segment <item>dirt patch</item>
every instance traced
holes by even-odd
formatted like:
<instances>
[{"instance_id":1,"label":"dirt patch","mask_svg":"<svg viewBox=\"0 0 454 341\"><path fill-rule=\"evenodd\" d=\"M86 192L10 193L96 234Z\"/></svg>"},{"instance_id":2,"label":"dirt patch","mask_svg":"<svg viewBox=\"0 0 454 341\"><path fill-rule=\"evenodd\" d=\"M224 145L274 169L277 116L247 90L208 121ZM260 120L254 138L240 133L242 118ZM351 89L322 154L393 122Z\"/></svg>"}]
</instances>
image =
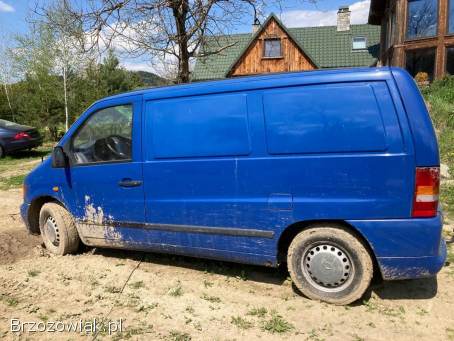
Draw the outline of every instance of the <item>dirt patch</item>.
<instances>
[{"instance_id":1,"label":"dirt patch","mask_svg":"<svg viewBox=\"0 0 454 341\"><path fill-rule=\"evenodd\" d=\"M0 291L0 338L17 339L10 331L10 318L18 318L24 321L60 321L67 322L92 319L123 320L124 331L115 337L145 340L242 340L396 340L447 340L454 338L454 265L445 266L436 279L375 283L362 302L350 306L340 307L312 301L302 297L292 284L285 270L147 253L95 249L73 256L50 256L40 248L40 238L28 236L18 214L18 206L21 200L19 190L0 191ZM35 339L55 339L56 333L24 333L24 337ZM87 335L72 332L57 336L69 339L88 339ZM109 339L105 332L99 332L98 339Z\"/></svg>"},{"instance_id":2,"label":"dirt patch","mask_svg":"<svg viewBox=\"0 0 454 341\"><path fill-rule=\"evenodd\" d=\"M35 253L41 242L40 237L30 235L23 224L18 209L21 202L21 194L20 190L14 189L15 190L4 191L0 191L0 264L5 264L14 262L22 258L29 257Z\"/></svg>"}]
</instances>

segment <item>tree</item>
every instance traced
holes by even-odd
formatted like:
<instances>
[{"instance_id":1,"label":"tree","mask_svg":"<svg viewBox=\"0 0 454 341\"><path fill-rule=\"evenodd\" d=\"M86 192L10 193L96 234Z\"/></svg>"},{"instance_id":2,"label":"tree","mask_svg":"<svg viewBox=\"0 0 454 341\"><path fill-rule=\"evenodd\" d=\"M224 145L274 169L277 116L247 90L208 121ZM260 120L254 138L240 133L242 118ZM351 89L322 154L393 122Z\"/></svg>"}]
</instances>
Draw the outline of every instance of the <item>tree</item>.
<instances>
[{"instance_id":1,"label":"tree","mask_svg":"<svg viewBox=\"0 0 454 341\"><path fill-rule=\"evenodd\" d=\"M56 57L55 50L52 48L55 44L53 33L49 28L43 25L39 25L34 27L28 35L16 37L16 46L13 50L13 61L19 76L22 80L18 85L20 96L18 100L20 104L18 115L22 122L41 126L46 125L53 139L57 138L59 126L63 120L64 102L60 93L61 83L59 76L55 73Z\"/></svg>"},{"instance_id":2,"label":"tree","mask_svg":"<svg viewBox=\"0 0 454 341\"><path fill-rule=\"evenodd\" d=\"M73 74L83 67L89 60L94 59L93 55L83 51L75 38L75 34L81 34L82 28L68 17L68 13L60 1L55 4L51 4L48 8L47 14L48 22L42 22L38 21L34 24L40 26L47 28L52 34L52 44L47 47L53 51L55 66L62 77L63 83L63 94L65 114L65 130L69 129L69 102L68 104L69 75Z\"/></svg>"},{"instance_id":3,"label":"tree","mask_svg":"<svg viewBox=\"0 0 454 341\"><path fill-rule=\"evenodd\" d=\"M100 65L95 59L78 53L72 46L72 42L62 43L62 34L44 23L40 22L31 26L29 34L16 37L16 45L12 50L12 61L17 71L17 76L20 81L12 85L16 95L17 108L13 108L19 122L47 129L51 139L56 140L78 116L92 103L102 97L131 90L143 86L143 84L134 73L121 68L118 59L111 50ZM0 105L0 110L4 110Z\"/></svg>"},{"instance_id":4,"label":"tree","mask_svg":"<svg viewBox=\"0 0 454 341\"><path fill-rule=\"evenodd\" d=\"M100 85L104 96L112 95L114 94L123 92L143 86L142 82L140 80L137 75L124 69L120 67L120 63L118 59L114 54L113 50L108 50L107 56L104 58L103 62L99 67L99 71Z\"/></svg>"},{"instance_id":5,"label":"tree","mask_svg":"<svg viewBox=\"0 0 454 341\"><path fill-rule=\"evenodd\" d=\"M176 63L176 83L189 82L191 60L195 57L204 41L206 35L218 35L227 33L253 11L264 10L269 4L280 3L281 0L114 0L104 1L92 0L80 3L68 0L63 0L63 8L67 14L66 18L71 18L73 27L82 27L86 34L74 33L86 50L109 48L116 47L132 56L149 55L151 62L169 65ZM48 21L58 25L49 15L49 5L44 5L39 11ZM219 48L205 53L216 54L221 52L232 45L219 44Z\"/></svg>"},{"instance_id":6,"label":"tree","mask_svg":"<svg viewBox=\"0 0 454 341\"><path fill-rule=\"evenodd\" d=\"M5 95L10 113L11 119L14 120L14 112L11 101L10 94L10 84L12 81L12 66L8 57L7 59L8 50L6 45L7 39L6 37L0 35L0 53L3 57L0 61L0 83L5 94Z\"/></svg>"}]
</instances>

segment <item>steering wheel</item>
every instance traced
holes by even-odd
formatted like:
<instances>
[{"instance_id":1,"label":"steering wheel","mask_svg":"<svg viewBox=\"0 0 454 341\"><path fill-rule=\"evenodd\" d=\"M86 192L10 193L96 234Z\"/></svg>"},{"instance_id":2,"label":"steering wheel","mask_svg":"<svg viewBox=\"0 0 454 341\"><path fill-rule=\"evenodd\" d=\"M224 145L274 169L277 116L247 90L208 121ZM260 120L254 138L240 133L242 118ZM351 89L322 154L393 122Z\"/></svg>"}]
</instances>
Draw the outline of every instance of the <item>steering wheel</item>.
<instances>
[{"instance_id":1,"label":"steering wheel","mask_svg":"<svg viewBox=\"0 0 454 341\"><path fill-rule=\"evenodd\" d=\"M130 151L130 143L128 143L124 137L117 135L111 135L107 137L106 137L105 141L107 147L112 154L122 159L130 158L127 152L129 149ZM126 149L126 153L124 150Z\"/></svg>"}]
</instances>

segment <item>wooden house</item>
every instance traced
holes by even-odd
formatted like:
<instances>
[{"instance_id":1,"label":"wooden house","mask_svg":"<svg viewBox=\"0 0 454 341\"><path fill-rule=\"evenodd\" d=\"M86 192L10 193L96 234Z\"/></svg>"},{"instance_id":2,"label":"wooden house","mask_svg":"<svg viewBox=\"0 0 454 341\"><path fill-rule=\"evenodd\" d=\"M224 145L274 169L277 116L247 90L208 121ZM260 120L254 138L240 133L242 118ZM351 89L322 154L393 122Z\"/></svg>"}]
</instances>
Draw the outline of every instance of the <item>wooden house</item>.
<instances>
[{"instance_id":1,"label":"wooden house","mask_svg":"<svg viewBox=\"0 0 454 341\"><path fill-rule=\"evenodd\" d=\"M350 12L348 7L341 7L338 12L337 26L288 28L272 13L262 25L254 25L252 33L205 37L205 42L200 51L200 55L197 59L192 76L194 81L278 72L301 71L319 69L364 66L371 66L376 65L378 58L380 29L376 26L366 24L362 25L350 25ZM222 50L218 53L211 53L218 50Z\"/></svg>"},{"instance_id":2,"label":"wooden house","mask_svg":"<svg viewBox=\"0 0 454 341\"><path fill-rule=\"evenodd\" d=\"M382 65L405 67L414 77L419 73L427 73L429 80L442 77L447 74L454 75L454 0L371 0L368 23L381 26L381 36L379 62Z\"/></svg>"}]
</instances>

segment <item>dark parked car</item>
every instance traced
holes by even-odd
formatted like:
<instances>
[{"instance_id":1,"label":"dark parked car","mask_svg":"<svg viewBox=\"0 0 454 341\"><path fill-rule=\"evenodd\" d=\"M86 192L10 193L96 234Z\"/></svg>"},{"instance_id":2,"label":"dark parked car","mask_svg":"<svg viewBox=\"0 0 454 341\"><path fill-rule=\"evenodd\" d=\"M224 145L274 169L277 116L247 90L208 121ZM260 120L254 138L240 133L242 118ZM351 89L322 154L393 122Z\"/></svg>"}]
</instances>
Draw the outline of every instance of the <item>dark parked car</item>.
<instances>
[{"instance_id":1,"label":"dark parked car","mask_svg":"<svg viewBox=\"0 0 454 341\"><path fill-rule=\"evenodd\" d=\"M41 145L43 140L37 129L29 126L22 125L12 122L6 120L0 119L0 158L6 154L15 151L30 149Z\"/></svg>"}]
</instances>

